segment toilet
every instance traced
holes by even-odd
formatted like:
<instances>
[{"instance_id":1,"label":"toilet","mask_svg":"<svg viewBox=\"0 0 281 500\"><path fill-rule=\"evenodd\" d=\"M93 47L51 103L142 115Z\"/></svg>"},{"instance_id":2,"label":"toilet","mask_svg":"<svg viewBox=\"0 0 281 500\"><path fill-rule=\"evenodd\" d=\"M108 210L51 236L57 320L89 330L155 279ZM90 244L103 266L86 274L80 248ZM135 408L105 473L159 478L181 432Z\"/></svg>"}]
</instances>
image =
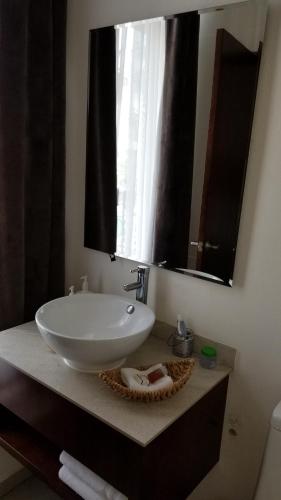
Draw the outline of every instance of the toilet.
<instances>
[{"instance_id":1,"label":"toilet","mask_svg":"<svg viewBox=\"0 0 281 500\"><path fill-rule=\"evenodd\" d=\"M272 413L271 425L264 456L260 476L256 492L255 500L281 500L281 400Z\"/></svg>"}]
</instances>

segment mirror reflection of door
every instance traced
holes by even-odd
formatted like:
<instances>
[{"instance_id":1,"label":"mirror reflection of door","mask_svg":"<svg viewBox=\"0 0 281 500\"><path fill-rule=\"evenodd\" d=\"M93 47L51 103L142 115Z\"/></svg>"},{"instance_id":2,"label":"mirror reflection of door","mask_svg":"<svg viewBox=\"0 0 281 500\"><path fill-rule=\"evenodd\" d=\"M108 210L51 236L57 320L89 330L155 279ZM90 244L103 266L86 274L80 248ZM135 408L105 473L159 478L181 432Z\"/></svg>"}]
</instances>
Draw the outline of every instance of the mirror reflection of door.
<instances>
[{"instance_id":1,"label":"mirror reflection of door","mask_svg":"<svg viewBox=\"0 0 281 500\"><path fill-rule=\"evenodd\" d=\"M243 188L249 149L251 124L253 117L256 90L260 58L260 52L254 53L250 51L225 30L221 29L217 33L212 102L211 108L207 148L204 186L203 191L199 235L199 244L197 248L197 269L218 276L227 283L232 276L241 209Z\"/></svg>"}]
</instances>

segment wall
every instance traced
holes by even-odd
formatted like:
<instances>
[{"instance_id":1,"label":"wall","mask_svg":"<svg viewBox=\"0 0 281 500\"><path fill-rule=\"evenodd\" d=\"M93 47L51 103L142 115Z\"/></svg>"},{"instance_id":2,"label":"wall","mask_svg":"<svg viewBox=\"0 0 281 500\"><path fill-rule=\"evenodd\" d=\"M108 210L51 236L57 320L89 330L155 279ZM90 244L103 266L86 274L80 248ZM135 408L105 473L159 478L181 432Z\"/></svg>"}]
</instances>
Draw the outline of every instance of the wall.
<instances>
[{"instance_id":1,"label":"wall","mask_svg":"<svg viewBox=\"0 0 281 500\"><path fill-rule=\"evenodd\" d=\"M222 286L158 269L152 269L149 294L149 304L154 308L159 319L173 323L178 312L189 318L193 328L199 333L235 347L239 354L230 389L221 461L191 496L191 500L248 500L252 498L272 409L281 398L280 358L281 354L281 309L280 305L281 287L281 232L280 225L281 199L280 195L281 177L280 159L281 155L281 41L280 37L281 5L279 0L271 0L261 71L240 229L233 288L229 289ZM87 88L87 45L89 28L140 17L157 15L163 6L163 14L172 9L186 10L185 6L192 4L193 0L164 0L136 2L129 0L69 0L68 27L67 98L67 253L67 284L78 283L80 275L88 273L93 290L108 292L121 293L121 285L130 278L129 269L133 264L126 261L110 263L108 256L83 248L83 229ZM229 434L228 429L234 422L237 432L236 437Z\"/></svg>"}]
</instances>

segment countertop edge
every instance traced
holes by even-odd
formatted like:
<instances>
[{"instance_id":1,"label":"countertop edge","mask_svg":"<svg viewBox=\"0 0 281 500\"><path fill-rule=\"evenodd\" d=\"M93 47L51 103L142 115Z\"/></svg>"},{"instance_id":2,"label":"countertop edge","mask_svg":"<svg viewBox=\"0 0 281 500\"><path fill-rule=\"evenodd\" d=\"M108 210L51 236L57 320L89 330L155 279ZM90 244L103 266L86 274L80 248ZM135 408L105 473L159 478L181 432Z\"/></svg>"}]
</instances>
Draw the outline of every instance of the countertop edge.
<instances>
[{"instance_id":1,"label":"countertop edge","mask_svg":"<svg viewBox=\"0 0 281 500\"><path fill-rule=\"evenodd\" d=\"M25 370L19 367L15 364L5 359L0 355L1 359L12 367L56 394L87 413L103 423L126 437L142 447L146 447L164 432L168 428L172 425L187 411L191 408L207 394L209 390L204 391L189 407L183 410L165 426L150 439L145 441L141 441L129 434L122 430L105 419L86 408L85 407L49 385L38 379L29 373ZM232 370L231 368L221 365L218 366L225 370L222 375L212 387L212 389L215 387L223 380L231 374ZM147 405L156 404L158 403L156 402L152 403L147 403Z\"/></svg>"}]
</instances>

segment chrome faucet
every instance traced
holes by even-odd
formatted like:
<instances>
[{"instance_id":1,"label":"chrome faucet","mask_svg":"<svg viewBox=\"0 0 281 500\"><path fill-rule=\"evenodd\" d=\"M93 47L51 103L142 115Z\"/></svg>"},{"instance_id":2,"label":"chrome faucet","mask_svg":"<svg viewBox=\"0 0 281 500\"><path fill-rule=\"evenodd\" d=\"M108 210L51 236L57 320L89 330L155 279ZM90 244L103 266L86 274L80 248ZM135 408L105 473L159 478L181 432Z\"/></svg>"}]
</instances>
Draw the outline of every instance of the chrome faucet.
<instances>
[{"instance_id":1,"label":"chrome faucet","mask_svg":"<svg viewBox=\"0 0 281 500\"><path fill-rule=\"evenodd\" d=\"M148 284L150 268L148 266L140 265L138 267L130 270L131 274L132 273L138 272L138 278L136 282L130 283L123 285L123 289L126 291L136 290L136 300L137 300L145 304L147 303Z\"/></svg>"}]
</instances>

